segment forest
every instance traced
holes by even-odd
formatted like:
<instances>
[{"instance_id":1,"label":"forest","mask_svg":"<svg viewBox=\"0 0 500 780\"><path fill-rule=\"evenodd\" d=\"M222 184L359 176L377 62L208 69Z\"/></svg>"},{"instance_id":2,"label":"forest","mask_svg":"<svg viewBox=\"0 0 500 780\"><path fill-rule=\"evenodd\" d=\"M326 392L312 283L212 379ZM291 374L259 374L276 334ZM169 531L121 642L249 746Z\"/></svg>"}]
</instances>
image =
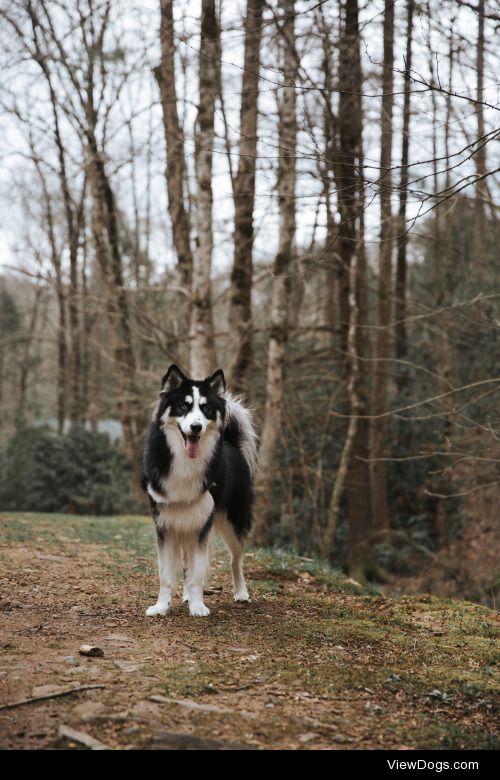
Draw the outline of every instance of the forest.
<instances>
[{"instance_id":1,"label":"forest","mask_svg":"<svg viewBox=\"0 0 500 780\"><path fill-rule=\"evenodd\" d=\"M145 436L164 373L172 362L196 379L222 368L232 392L243 394L251 405L260 440L252 542L326 560L357 582L386 582L408 591L432 590L494 605L500 587L498 507L500 476L500 392L499 47L500 10L492 0L15 0L0 0L0 199L0 510L110 515L147 513L147 505L138 487Z\"/></svg>"}]
</instances>

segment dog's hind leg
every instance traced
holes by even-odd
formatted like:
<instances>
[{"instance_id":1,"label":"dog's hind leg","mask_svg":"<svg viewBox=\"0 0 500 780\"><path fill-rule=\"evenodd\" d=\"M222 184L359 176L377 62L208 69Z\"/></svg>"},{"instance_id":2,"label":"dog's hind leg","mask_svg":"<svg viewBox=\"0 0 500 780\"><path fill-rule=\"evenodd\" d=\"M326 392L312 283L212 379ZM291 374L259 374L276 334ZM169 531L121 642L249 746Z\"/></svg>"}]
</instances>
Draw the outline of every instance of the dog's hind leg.
<instances>
[{"instance_id":1,"label":"dog's hind leg","mask_svg":"<svg viewBox=\"0 0 500 780\"><path fill-rule=\"evenodd\" d=\"M177 576L180 560L180 552L177 537L171 532L165 532L162 527L157 525L157 542L158 564L160 584L158 599L156 604L149 607L146 612L147 616L165 615L171 606L172 597L175 593L177 586Z\"/></svg>"},{"instance_id":2,"label":"dog's hind leg","mask_svg":"<svg viewBox=\"0 0 500 780\"><path fill-rule=\"evenodd\" d=\"M231 566L233 582L234 596L234 601L249 601L250 599L243 572L243 548L244 550L243 540L238 537L229 521L225 518L221 518L217 524L217 529L221 534L231 554Z\"/></svg>"}]
</instances>

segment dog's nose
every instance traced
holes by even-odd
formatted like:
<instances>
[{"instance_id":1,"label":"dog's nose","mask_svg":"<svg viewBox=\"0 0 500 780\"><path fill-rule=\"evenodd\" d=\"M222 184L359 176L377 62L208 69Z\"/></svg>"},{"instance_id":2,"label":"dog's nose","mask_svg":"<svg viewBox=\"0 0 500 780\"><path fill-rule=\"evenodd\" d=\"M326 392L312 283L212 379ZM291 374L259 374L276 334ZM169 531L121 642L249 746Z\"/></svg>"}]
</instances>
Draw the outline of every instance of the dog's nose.
<instances>
[{"instance_id":1,"label":"dog's nose","mask_svg":"<svg viewBox=\"0 0 500 780\"><path fill-rule=\"evenodd\" d=\"M191 431L196 434L200 433L202 429L202 425L200 424L191 424Z\"/></svg>"}]
</instances>

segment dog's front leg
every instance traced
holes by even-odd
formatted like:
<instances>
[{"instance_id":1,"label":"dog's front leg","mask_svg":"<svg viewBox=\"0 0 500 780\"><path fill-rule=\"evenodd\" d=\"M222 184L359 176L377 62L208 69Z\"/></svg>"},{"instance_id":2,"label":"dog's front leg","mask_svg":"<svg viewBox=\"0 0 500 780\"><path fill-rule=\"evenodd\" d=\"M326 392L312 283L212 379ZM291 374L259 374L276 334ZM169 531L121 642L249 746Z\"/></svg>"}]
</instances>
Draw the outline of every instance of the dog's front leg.
<instances>
[{"instance_id":1,"label":"dog's front leg","mask_svg":"<svg viewBox=\"0 0 500 780\"><path fill-rule=\"evenodd\" d=\"M191 616L207 616L211 613L204 603L203 598L204 583L206 578L209 564L209 548L208 539L201 540L197 539L191 544L187 555L188 561L185 591L185 596L189 603L189 608Z\"/></svg>"},{"instance_id":2,"label":"dog's front leg","mask_svg":"<svg viewBox=\"0 0 500 780\"><path fill-rule=\"evenodd\" d=\"M157 603L149 607L146 612L147 616L165 615L171 606L172 597L175 593L177 586L177 577L180 557L178 541L175 534L171 531L166 531L157 524L157 546L160 587Z\"/></svg>"}]
</instances>

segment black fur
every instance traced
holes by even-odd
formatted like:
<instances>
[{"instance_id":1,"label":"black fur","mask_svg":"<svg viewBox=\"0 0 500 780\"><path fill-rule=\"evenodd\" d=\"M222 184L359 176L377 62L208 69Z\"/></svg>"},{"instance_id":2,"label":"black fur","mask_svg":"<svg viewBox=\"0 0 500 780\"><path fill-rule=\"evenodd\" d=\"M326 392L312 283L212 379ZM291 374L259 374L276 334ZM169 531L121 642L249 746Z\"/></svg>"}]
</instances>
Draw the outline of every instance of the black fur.
<instances>
[{"instance_id":1,"label":"black fur","mask_svg":"<svg viewBox=\"0 0 500 780\"><path fill-rule=\"evenodd\" d=\"M193 385L198 388L201 396L206 397L207 403L202 410L207 418L215 420L218 411L224 421L226 417L226 403L221 394L226 390L223 372L219 370L203 381L195 381L187 378L177 366L171 366L163 378L160 400L150 427L144 454L141 488L146 491L149 484L155 492L164 495L162 481L175 466L162 426L161 418L166 409L170 407L170 415L180 417L186 413L185 404L186 395L191 394ZM203 479L203 490L209 490L214 500L216 510L225 512L237 536L241 539L248 534L251 526L251 511L253 498L252 481L249 467L240 449L241 433L237 420L231 419L224 427ZM207 526L200 533L200 537L207 536L213 519L209 518ZM155 520L158 515L157 504L151 500L151 511Z\"/></svg>"}]
</instances>

